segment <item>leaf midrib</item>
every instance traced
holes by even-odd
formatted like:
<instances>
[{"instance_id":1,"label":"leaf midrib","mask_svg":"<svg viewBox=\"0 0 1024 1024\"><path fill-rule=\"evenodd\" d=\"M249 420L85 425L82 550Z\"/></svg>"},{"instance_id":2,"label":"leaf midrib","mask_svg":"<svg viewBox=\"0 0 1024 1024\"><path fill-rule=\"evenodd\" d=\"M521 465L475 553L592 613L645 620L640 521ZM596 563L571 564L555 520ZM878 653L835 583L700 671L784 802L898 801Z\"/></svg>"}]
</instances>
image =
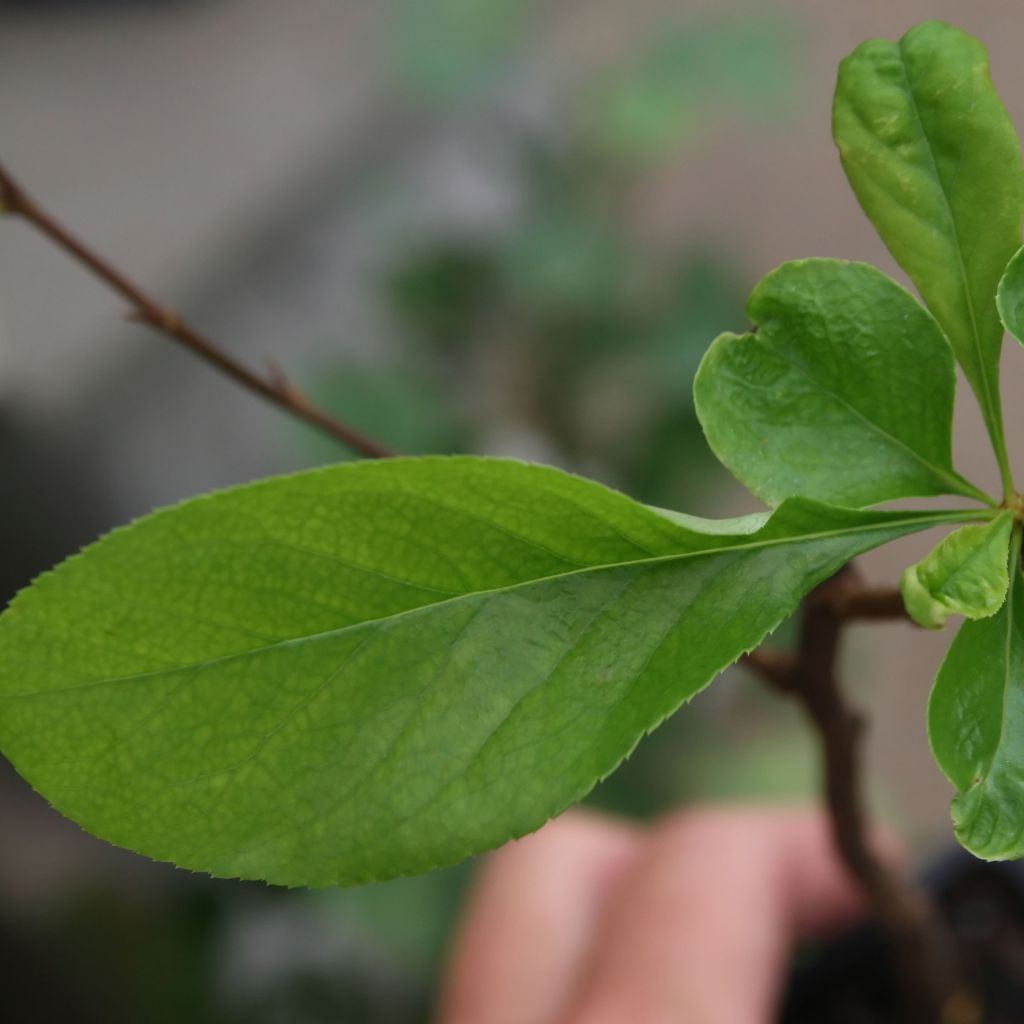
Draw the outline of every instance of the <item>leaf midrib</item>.
<instances>
[{"instance_id":1,"label":"leaf midrib","mask_svg":"<svg viewBox=\"0 0 1024 1024\"><path fill-rule=\"evenodd\" d=\"M999 422L990 383L983 359L980 334L974 302L965 266L957 221L954 215L946 184L938 166L931 140L923 121L909 74L904 53L903 38L898 42L899 62L911 109L920 132L949 220L960 279L970 321L971 335L980 381L984 394L983 399L987 420L995 432Z\"/></svg>"},{"instance_id":2,"label":"leaf midrib","mask_svg":"<svg viewBox=\"0 0 1024 1024\"><path fill-rule=\"evenodd\" d=\"M937 596L949 596L949 590L955 580L968 571L969 567L980 561L985 561L989 554L988 547L992 540L992 536L984 537L983 543L976 545L968 550L967 555L952 568L943 581L933 592ZM988 526L994 526L1002 518L1012 514L1006 509L993 519Z\"/></svg>"},{"instance_id":3,"label":"leaf midrib","mask_svg":"<svg viewBox=\"0 0 1024 1024\"><path fill-rule=\"evenodd\" d=\"M847 399L814 376L809 369L802 365L785 349L780 346L777 350L792 367L803 375L823 393L832 398L878 435L904 451L914 460L944 482L952 485L952 492L977 499L981 492L952 469L945 469L934 464L912 448L905 442L872 420Z\"/></svg>"},{"instance_id":4,"label":"leaf midrib","mask_svg":"<svg viewBox=\"0 0 1024 1024\"><path fill-rule=\"evenodd\" d=\"M917 513L904 519L892 519L870 524L767 539L640 559L601 564L521 581L507 586L472 591L436 602L320 632L281 640L269 645L235 652L202 661L146 672L83 682L57 688L0 695L0 701L39 698L52 695L158 678L180 672L189 672L240 659L337 636L371 626L377 626L424 614L434 609L485 596L511 592L545 582L617 569L651 566L689 559L731 553L743 553L775 546L803 543L916 525L922 530L939 525L972 521L988 521L993 517L987 509L969 509Z\"/></svg>"}]
</instances>

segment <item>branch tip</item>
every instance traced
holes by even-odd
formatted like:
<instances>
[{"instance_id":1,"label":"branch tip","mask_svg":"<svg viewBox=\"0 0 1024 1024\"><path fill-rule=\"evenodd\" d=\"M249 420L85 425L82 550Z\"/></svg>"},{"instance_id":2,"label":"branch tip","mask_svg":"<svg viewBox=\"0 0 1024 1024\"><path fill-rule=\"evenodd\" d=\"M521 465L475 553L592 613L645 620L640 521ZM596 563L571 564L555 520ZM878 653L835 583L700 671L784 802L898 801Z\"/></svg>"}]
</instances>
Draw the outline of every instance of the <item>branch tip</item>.
<instances>
[{"instance_id":1,"label":"branch tip","mask_svg":"<svg viewBox=\"0 0 1024 1024\"><path fill-rule=\"evenodd\" d=\"M0 163L0 213L18 213L59 248L118 294L130 306L126 319L150 327L170 340L174 341L244 387L325 433L366 458L383 458L393 456L393 451L318 407L279 371L263 376L251 370L218 347L169 308L156 301L125 275L84 243L28 197L22 188Z\"/></svg>"}]
</instances>

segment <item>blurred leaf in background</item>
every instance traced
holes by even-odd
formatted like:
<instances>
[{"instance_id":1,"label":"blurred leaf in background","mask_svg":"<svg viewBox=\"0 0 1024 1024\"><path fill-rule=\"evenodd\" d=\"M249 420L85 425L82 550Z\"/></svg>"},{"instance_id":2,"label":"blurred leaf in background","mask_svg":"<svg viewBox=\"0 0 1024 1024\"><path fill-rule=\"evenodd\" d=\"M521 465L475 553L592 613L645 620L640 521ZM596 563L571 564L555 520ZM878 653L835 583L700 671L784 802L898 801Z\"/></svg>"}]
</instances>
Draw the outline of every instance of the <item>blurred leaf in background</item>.
<instances>
[{"instance_id":1,"label":"blurred leaf in background","mask_svg":"<svg viewBox=\"0 0 1024 1024\"><path fill-rule=\"evenodd\" d=\"M308 388L317 403L359 424L366 433L402 454L454 453L462 451L466 430L446 388L436 372L426 365L414 369L410 366L382 367L353 364L343 368L327 368ZM298 424L295 429L301 432L307 457L315 464L357 457L339 450L337 443L306 425Z\"/></svg>"},{"instance_id":2,"label":"blurred leaf in background","mask_svg":"<svg viewBox=\"0 0 1024 1024\"><path fill-rule=\"evenodd\" d=\"M539 175L530 183L531 207L496 254L506 301L518 310L530 313L534 317L604 319L614 317L617 305L621 303L628 251L616 224L587 206L579 194L587 182L569 179L555 189ZM596 346L601 341L599 324L592 343Z\"/></svg>"},{"instance_id":3,"label":"blurred leaf in background","mask_svg":"<svg viewBox=\"0 0 1024 1024\"><path fill-rule=\"evenodd\" d=\"M414 251L407 254L405 261L394 270L387 283L388 297L397 315L404 321L415 326L429 344L439 349L461 349L472 343L475 329L484 313L497 299L497 271L490 246L455 238L428 242L422 252Z\"/></svg>"},{"instance_id":4,"label":"blurred leaf in background","mask_svg":"<svg viewBox=\"0 0 1024 1024\"><path fill-rule=\"evenodd\" d=\"M741 17L667 23L642 46L634 61L606 77L594 90L587 115L590 140L596 152L617 160L648 161L663 157L677 147L693 142L715 119L731 112L775 121L790 110L799 82L799 65L794 22L775 12L750 12Z\"/></svg>"},{"instance_id":5,"label":"blurred leaf in background","mask_svg":"<svg viewBox=\"0 0 1024 1024\"><path fill-rule=\"evenodd\" d=\"M692 411L692 374L709 341L726 324L743 325L744 274L732 258L699 239L683 239L673 252L660 251L634 230L630 201L674 151L699 144L704 129L726 116L762 125L786 117L800 77L794 23L778 13L753 12L740 16L657 20L624 49L617 65L559 77L561 93L550 96L544 110L554 123L510 119L501 126L511 137L516 215L506 224L476 233L434 227L396 256L380 285L399 328L402 355L386 373L422 382L429 402L406 396L394 431L411 435L403 450L423 451L438 434L427 409L433 400L456 412L458 439L449 434L447 450L485 450L497 418L516 419L511 437L535 436L529 452L597 477L652 502L711 509L716 471ZM533 46L535 23L525 7L496 0L476 4L465 25L460 0L446 0L398 18L398 43L406 56L397 85L415 94L428 67L444 68L445 89L475 91L484 65L510 67ZM481 367L507 365L505 393L479 378ZM375 425L389 405L376 402ZM488 400L467 403L467 396L485 394Z\"/></svg>"},{"instance_id":6,"label":"blurred leaf in background","mask_svg":"<svg viewBox=\"0 0 1024 1024\"><path fill-rule=\"evenodd\" d=\"M499 77L507 58L518 51L526 36L531 20L532 2L520 0L398 0L395 13L393 46L396 76L399 87L423 100L446 103L464 101L484 91Z\"/></svg>"}]
</instances>

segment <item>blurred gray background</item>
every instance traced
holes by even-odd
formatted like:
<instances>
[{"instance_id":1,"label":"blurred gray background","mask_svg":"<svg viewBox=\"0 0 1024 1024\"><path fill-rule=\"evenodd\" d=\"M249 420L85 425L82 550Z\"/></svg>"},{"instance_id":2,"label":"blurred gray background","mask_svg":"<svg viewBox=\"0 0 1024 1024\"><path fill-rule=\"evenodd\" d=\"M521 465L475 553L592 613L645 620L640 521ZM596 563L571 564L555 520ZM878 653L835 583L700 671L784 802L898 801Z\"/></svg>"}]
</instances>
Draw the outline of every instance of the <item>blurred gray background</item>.
<instances>
[{"instance_id":1,"label":"blurred gray background","mask_svg":"<svg viewBox=\"0 0 1024 1024\"><path fill-rule=\"evenodd\" d=\"M924 17L944 17L981 36L991 49L994 79L1018 125L1024 123L1024 13L1005 1L879 0L857 3L618 0L393 0L161 0L110 2L0 2L0 158L42 202L98 249L253 367L275 361L338 414L406 451L478 451L539 459L591 474L644 500L703 514L749 512L754 502L713 468L693 419L688 383L703 351L718 331L743 327L742 300L762 274L786 259L814 255L865 259L899 275L848 190L828 132L836 63L865 37L898 35ZM345 893L295 894L196 878L107 848L59 818L8 772L0 785L0 980L42 1020L422 1021L465 870ZM347 456L144 330L124 323L121 303L21 223L0 221L0 599L113 524L207 489ZM794 716L736 671L658 732L594 799L603 806L640 817L697 799L812 795L815 757ZM923 852L950 842L948 787L931 761L923 724L928 688L947 641L897 624L854 629L846 657L851 688L869 713L874 806ZM959 464L978 484L998 479L965 388L956 432ZM929 536L863 559L870 578L894 584L903 565L935 542ZM1011 455L1024 415L1011 390L1024 376L1023 354L1010 342L1003 371Z\"/></svg>"}]
</instances>

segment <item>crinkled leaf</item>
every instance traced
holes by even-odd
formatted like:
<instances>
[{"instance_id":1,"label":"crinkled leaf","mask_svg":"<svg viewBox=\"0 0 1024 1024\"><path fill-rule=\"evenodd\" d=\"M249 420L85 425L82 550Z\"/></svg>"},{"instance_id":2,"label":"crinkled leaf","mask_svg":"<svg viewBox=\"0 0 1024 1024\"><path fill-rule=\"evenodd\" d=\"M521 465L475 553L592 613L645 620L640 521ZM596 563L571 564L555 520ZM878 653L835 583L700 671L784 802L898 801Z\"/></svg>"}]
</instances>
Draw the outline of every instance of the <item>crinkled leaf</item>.
<instances>
[{"instance_id":1,"label":"crinkled leaf","mask_svg":"<svg viewBox=\"0 0 1024 1024\"><path fill-rule=\"evenodd\" d=\"M920 625L927 628L942 628L951 614L961 614L971 619L985 618L995 614L1005 602L1009 584L1008 555L1013 519L1012 513L1007 510L998 515L990 524L963 526L941 541L926 558L905 570L900 584L908 614Z\"/></svg>"},{"instance_id":2,"label":"crinkled leaf","mask_svg":"<svg viewBox=\"0 0 1024 1024\"><path fill-rule=\"evenodd\" d=\"M351 464L270 480L183 503L116 531L36 581L0 618L0 746L22 774L62 812L102 838L190 868L287 884L356 883L449 863L535 829L609 773L643 735L792 612L803 593L864 549L964 514L847 511L794 499L757 530L718 535L695 532L615 492L557 471L503 460L426 458Z\"/></svg>"},{"instance_id":3,"label":"crinkled leaf","mask_svg":"<svg viewBox=\"0 0 1024 1024\"><path fill-rule=\"evenodd\" d=\"M1003 325L1019 342L1024 343L1024 248L1021 248L1010 261L999 283L997 295L997 305Z\"/></svg>"},{"instance_id":4,"label":"crinkled leaf","mask_svg":"<svg viewBox=\"0 0 1024 1024\"><path fill-rule=\"evenodd\" d=\"M964 622L940 670L929 704L929 731L933 752L943 771L959 792L952 805L956 836L969 851L985 859L998 860L1024 857L1024 628L1024 585L1018 565L1020 545L1016 540L1011 559L1013 581L1008 598L1000 611L990 618Z\"/></svg>"},{"instance_id":5,"label":"crinkled leaf","mask_svg":"<svg viewBox=\"0 0 1024 1024\"><path fill-rule=\"evenodd\" d=\"M1003 333L994 299L1002 270L1021 243L1024 182L1019 141L1011 121L991 83L986 50L978 40L949 25L934 21L916 26L899 41L873 40L860 45L840 66L833 112L833 130L847 175L859 201L891 252L913 281L948 336L978 398L998 452L1003 449L998 380L999 355Z\"/></svg>"},{"instance_id":6,"label":"crinkled leaf","mask_svg":"<svg viewBox=\"0 0 1024 1024\"><path fill-rule=\"evenodd\" d=\"M948 493L979 494L951 468L951 433L955 380L952 352L938 325L907 291L872 266L844 261L814 259L783 264L760 283L748 302L748 315L758 327L756 333L723 335L715 341L704 358L694 384L697 411L711 447L722 462L769 505L797 494L846 505L864 505L907 496Z\"/></svg>"}]
</instances>

